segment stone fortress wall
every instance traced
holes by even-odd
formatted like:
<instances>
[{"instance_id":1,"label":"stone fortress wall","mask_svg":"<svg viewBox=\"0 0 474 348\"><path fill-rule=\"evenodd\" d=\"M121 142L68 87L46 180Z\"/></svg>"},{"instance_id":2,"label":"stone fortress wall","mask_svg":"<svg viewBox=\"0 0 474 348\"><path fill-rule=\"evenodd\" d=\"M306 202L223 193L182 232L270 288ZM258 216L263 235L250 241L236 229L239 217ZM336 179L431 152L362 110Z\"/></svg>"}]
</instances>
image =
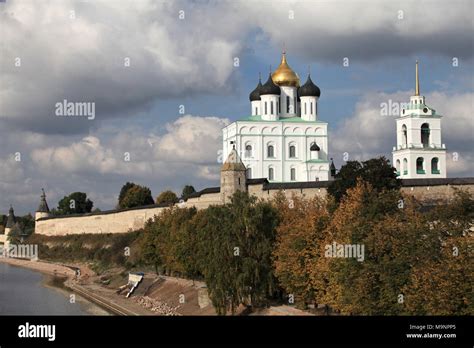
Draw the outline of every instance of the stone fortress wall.
<instances>
[{"instance_id":1,"label":"stone fortress wall","mask_svg":"<svg viewBox=\"0 0 474 348\"><path fill-rule=\"evenodd\" d=\"M36 220L35 233L46 235L59 235L93 233L125 233L142 228L148 220L159 214L170 205L152 205L143 207L120 210L115 210L63 217L44 217ZM472 178L423 179L414 179L402 180L402 190L406 195L411 195L427 204L432 204L436 202L446 202L453 197L455 189L461 189L466 190L474 194L474 177ZM294 195L309 198L316 196L324 197L327 193L327 188L330 182L326 181L283 183L270 183L265 179L248 179L246 183L247 192L252 195L265 200L270 200L281 190L289 199ZM177 203L177 207L195 207L199 209L204 209L211 205L218 205L223 204L223 194L230 196L233 192L220 193L220 187L212 187L193 194L186 202Z\"/></svg>"}]
</instances>

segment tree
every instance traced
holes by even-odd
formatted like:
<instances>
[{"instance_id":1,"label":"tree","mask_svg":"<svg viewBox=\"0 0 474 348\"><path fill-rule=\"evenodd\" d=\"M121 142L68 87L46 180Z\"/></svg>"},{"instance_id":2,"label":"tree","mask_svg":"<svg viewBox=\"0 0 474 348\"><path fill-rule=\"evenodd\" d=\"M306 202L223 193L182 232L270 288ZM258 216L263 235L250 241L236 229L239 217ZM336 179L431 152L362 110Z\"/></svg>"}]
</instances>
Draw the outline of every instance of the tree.
<instances>
[{"instance_id":1,"label":"tree","mask_svg":"<svg viewBox=\"0 0 474 348\"><path fill-rule=\"evenodd\" d=\"M154 204L150 189L144 186L137 185L133 183L126 191L121 201L119 201L119 206L123 209L149 205Z\"/></svg>"},{"instance_id":2,"label":"tree","mask_svg":"<svg viewBox=\"0 0 474 348\"><path fill-rule=\"evenodd\" d=\"M119 198L117 206L117 208L123 208L122 203L128 190L135 186L137 186L137 184L130 182L127 181L125 185L124 184L120 190Z\"/></svg>"},{"instance_id":3,"label":"tree","mask_svg":"<svg viewBox=\"0 0 474 348\"><path fill-rule=\"evenodd\" d=\"M309 200L297 196L287 199L283 193L279 192L273 201L280 216L280 223L277 228L277 240L273 254L275 273L279 283L285 291L287 295L291 296L297 306L304 309L307 303L314 303L315 297L315 288L311 282L309 270L320 255L316 252L324 236L324 230L328 224L329 214L327 207L327 201L318 197Z\"/></svg>"},{"instance_id":4,"label":"tree","mask_svg":"<svg viewBox=\"0 0 474 348\"><path fill-rule=\"evenodd\" d=\"M182 191L181 198L185 200L187 200L189 196L190 195L196 192L194 187L190 185L185 185Z\"/></svg>"},{"instance_id":5,"label":"tree","mask_svg":"<svg viewBox=\"0 0 474 348\"><path fill-rule=\"evenodd\" d=\"M169 190L162 192L156 199L156 204L173 204L178 202L178 198L176 194L173 192Z\"/></svg>"},{"instance_id":6,"label":"tree","mask_svg":"<svg viewBox=\"0 0 474 348\"><path fill-rule=\"evenodd\" d=\"M397 177L395 168L392 167L389 160L382 156L382 157L371 159L363 162L353 161L348 161L340 170L336 175L336 180L332 181L328 188L328 193L334 197L336 202L340 202L344 194L346 194L347 190L356 186L358 177L371 185L373 189L377 191L390 190L398 190L401 186L401 181Z\"/></svg>"},{"instance_id":7,"label":"tree","mask_svg":"<svg viewBox=\"0 0 474 348\"><path fill-rule=\"evenodd\" d=\"M199 266L209 290L209 295L215 308L219 314L225 314L229 311L234 312L237 306L243 303L249 305L261 305L273 294L276 288L276 281L274 277L271 256L275 241L275 230L278 223L278 215L276 210L269 202L257 201L256 197L237 191L232 198L231 203L226 205L209 207L204 213L196 215L196 228L198 235Z\"/></svg>"},{"instance_id":8,"label":"tree","mask_svg":"<svg viewBox=\"0 0 474 348\"><path fill-rule=\"evenodd\" d=\"M58 215L82 214L91 212L93 206L93 202L89 199L87 197L86 193L78 192L73 192L69 196L65 196L59 201L57 211Z\"/></svg>"}]
</instances>

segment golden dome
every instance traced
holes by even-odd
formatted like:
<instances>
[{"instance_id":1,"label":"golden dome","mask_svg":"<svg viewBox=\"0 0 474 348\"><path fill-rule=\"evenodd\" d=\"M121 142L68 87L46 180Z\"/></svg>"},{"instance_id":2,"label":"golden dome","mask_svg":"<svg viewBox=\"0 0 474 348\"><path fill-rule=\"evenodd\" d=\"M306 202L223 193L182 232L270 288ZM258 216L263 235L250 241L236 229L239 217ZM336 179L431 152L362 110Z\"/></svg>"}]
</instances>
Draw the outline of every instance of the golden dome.
<instances>
[{"instance_id":1,"label":"golden dome","mask_svg":"<svg viewBox=\"0 0 474 348\"><path fill-rule=\"evenodd\" d=\"M300 87L300 80L298 76L289 66L286 60L286 52L283 52L281 62L278 68L273 72L272 77L274 83L280 86L287 86Z\"/></svg>"}]
</instances>

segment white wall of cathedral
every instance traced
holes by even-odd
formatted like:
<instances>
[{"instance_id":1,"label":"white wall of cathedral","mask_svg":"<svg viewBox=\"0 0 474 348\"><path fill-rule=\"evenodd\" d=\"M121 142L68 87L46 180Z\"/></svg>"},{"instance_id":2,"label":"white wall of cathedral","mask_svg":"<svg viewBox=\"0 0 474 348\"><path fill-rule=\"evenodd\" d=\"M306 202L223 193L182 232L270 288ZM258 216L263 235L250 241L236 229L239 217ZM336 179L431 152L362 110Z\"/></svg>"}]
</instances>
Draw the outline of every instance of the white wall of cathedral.
<instances>
[{"instance_id":1,"label":"white wall of cathedral","mask_svg":"<svg viewBox=\"0 0 474 348\"><path fill-rule=\"evenodd\" d=\"M279 119L279 105L280 99L278 95L261 95L261 103L262 111L260 115L261 115L262 120L269 121L275 121Z\"/></svg>"},{"instance_id":2,"label":"white wall of cathedral","mask_svg":"<svg viewBox=\"0 0 474 348\"><path fill-rule=\"evenodd\" d=\"M447 178L446 163L446 150L424 150L420 149L416 150L412 149L393 151L393 164L399 174L398 178L404 179L440 178Z\"/></svg>"},{"instance_id":3,"label":"white wall of cathedral","mask_svg":"<svg viewBox=\"0 0 474 348\"><path fill-rule=\"evenodd\" d=\"M259 100L255 101L252 101L251 104L251 114L252 116L261 115L261 101Z\"/></svg>"},{"instance_id":4,"label":"white wall of cathedral","mask_svg":"<svg viewBox=\"0 0 474 348\"><path fill-rule=\"evenodd\" d=\"M297 89L296 87L286 86L280 86L281 94L280 93L281 105L281 110L280 117L294 117L298 115Z\"/></svg>"},{"instance_id":5,"label":"white wall of cathedral","mask_svg":"<svg viewBox=\"0 0 474 348\"><path fill-rule=\"evenodd\" d=\"M232 148L231 141L235 142L236 148L245 166L250 169L250 178L266 178L271 181L282 182L299 181L330 180L328 153L327 124L322 122L316 122L307 124L283 122L253 122L237 121L223 129L223 157L224 161ZM321 149L317 153L309 150L314 141Z\"/></svg>"},{"instance_id":6,"label":"white wall of cathedral","mask_svg":"<svg viewBox=\"0 0 474 348\"><path fill-rule=\"evenodd\" d=\"M312 97L308 96L310 97L301 97L300 108L300 110L301 118L306 121L316 121L317 119L317 104L318 98L316 97Z\"/></svg>"}]
</instances>

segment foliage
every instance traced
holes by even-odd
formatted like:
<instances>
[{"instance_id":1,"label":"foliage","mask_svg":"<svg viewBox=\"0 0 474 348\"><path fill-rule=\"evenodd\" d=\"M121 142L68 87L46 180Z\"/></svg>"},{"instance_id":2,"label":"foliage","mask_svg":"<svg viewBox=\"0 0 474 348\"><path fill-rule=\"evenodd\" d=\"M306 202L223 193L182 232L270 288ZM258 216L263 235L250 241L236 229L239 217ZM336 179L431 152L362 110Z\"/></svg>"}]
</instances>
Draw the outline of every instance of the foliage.
<instances>
[{"instance_id":1,"label":"foliage","mask_svg":"<svg viewBox=\"0 0 474 348\"><path fill-rule=\"evenodd\" d=\"M125 192L122 199L119 202L119 207L123 209L144 206L154 204L150 189L147 187L134 184L129 185L129 186L125 191L124 189L127 184L121 189L121 194L123 190Z\"/></svg>"},{"instance_id":2,"label":"foliage","mask_svg":"<svg viewBox=\"0 0 474 348\"><path fill-rule=\"evenodd\" d=\"M57 210L57 214L59 215L82 214L91 212L93 206L93 202L87 198L87 193L78 192L74 192L67 196L65 196L59 201Z\"/></svg>"},{"instance_id":3,"label":"foliage","mask_svg":"<svg viewBox=\"0 0 474 348\"><path fill-rule=\"evenodd\" d=\"M176 194L173 192L169 190L162 192L156 199L156 204L164 204L166 203L173 204L178 202L178 198Z\"/></svg>"},{"instance_id":4,"label":"foliage","mask_svg":"<svg viewBox=\"0 0 474 348\"><path fill-rule=\"evenodd\" d=\"M394 168L392 167L389 160L382 156L382 157L371 159L363 162L353 161L349 161L340 169L335 178L337 180L333 180L328 188L328 193L334 197L336 202L340 202L342 198L346 193L348 189L356 186L358 179L362 179L365 182L370 184L375 191L392 190L398 190L401 186L401 181L395 177L397 176Z\"/></svg>"},{"instance_id":5,"label":"foliage","mask_svg":"<svg viewBox=\"0 0 474 348\"><path fill-rule=\"evenodd\" d=\"M181 198L185 200L187 200L188 196L196 192L195 188L193 186L189 185L185 185L182 191Z\"/></svg>"}]
</instances>

